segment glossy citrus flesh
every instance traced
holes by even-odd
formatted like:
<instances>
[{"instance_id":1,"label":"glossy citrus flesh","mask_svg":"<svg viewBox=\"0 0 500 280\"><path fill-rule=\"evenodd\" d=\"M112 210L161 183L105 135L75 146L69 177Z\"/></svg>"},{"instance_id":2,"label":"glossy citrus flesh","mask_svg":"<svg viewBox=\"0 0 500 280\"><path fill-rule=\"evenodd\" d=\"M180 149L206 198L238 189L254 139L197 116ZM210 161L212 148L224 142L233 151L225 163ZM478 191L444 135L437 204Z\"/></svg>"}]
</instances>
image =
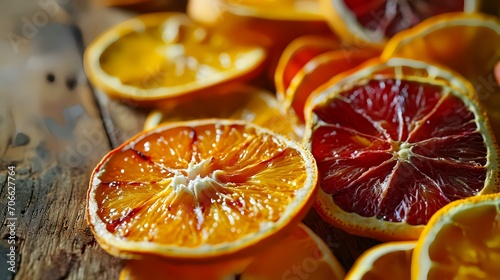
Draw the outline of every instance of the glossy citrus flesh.
<instances>
[{"instance_id":1,"label":"glossy citrus flesh","mask_svg":"<svg viewBox=\"0 0 500 280\"><path fill-rule=\"evenodd\" d=\"M325 219L353 233L379 239L416 239L425 224L436 211L451 201L479 194L499 191L494 182L498 176L498 150L492 139L484 114L479 105L462 92L445 84L429 79L412 78L403 76L365 76L362 69L358 73L360 79L338 84L324 90L324 94L313 96L306 129L306 140L318 164L321 190L315 206Z\"/></svg>"},{"instance_id":2,"label":"glossy citrus flesh","mask_svg":"<svg viewBox=\"0 0 500 280\"><path fill-rule=\"evenodd\" d=\"M476 197L458 201L444 208L433 217L418 242L412 262L412 279L496 279L500 273L500 268L498 264L500 260L500 206L500 197L491 195L489 196Z\"/></svg>"},{"instance_id":3,"label":"glossy citrus flesh","mask_svg":"<svg viewBox=\"0 0 500 280\"><path fill-rule=\"evenodd\" d=\"M288 136L289 138L298 140L297 132L299 133L295 127L295 122L290 116L286 116L281 112L278 101L271 93L265 90L243 85L230 85L230 86L218 88L212 95L202 96L194 100L190 100L176 104L175 106L158 107L158 109L151 112L145 122L144 129L150 129L161 123L168 122L207 118L220 118L237 119L249 121L278 133Z\"/></svg>"},{"instance_id":4,"label":"glossy citrus flesh","mask_svg":"<svg viewBox=\"0 0 500 280\"><path fill-rule=\"evenodd\" d=\"M313 58L323 53L340 48L340 44L338 40L332 37L316 35L311 35L309 36L303 36L296 39L289 44L285 49L279 59L274 78L275 85L277 93L280 98L284 99L285 94L296 74Z\"/></svg>"},{"instance_id":5,"label":"glossy citrus flesh","mask_svg":"<svg viewBox=\"0 0 500 280\"><path fill-rule=\"evenodd\" d=\"M103 33L87 47L85 58L85 67L90 80L98 87L112 96L140 101L160 100L187 94L217 84L245 76L255 70L263 61L265 57L265 50L254 45L239 44L224 36L214 33L190 20L186 15L178 13L156 13L143 15L124 22Z\"/></svg>"},{"instance_id":6,"label":"glossy citrus flesh","mask_svg":"<svg viewBox=\"0 0 500 280\"><path fill-rule=\"evenodd\" d=\"M138 254L160 255L166 258L193 260L230 256L249 250L297 223L305 214L315 191L316 179L316 169L312 156L298 144L282 136L245 122L213 119L200 121L173 123L140 134L105 156L93 173L88 194L87 211L90 225L98 241L110 253L119 256Z\"/></svg>"},{"instance_id":7,"label":"glossy citrus flesh","mask_svg":"<svg viewBox=\"0 0 500 280\"><path fill-rule=\"evenodd\" d=\"M253 256L253 260L240 276L240 280L263 280L286 279L292 279L296 278L303 279L315 279L319 280L324 279L343 279L345 274L344 270L330 250L330 249L313 231L301 223L291 234L279 242L265 250Z\"/></svg>"},{"instance_id":8,"label":"glossy citrus flesh","mask_svg":"<svg viewBox=\"0 0 500 280\"><path fill-rule=\"evenodd\" d=\"M415 248L416 242L412 241L410 242L389 242L377 245L364 252L356 261L348 273L345 279L348 280L364 280L389 279L389 278L402 280L411 278L411 264L413 249Z\"/></svg>"},{"instance_id":9,"label":"glossy citrus flesh","mask_svg":"<svg viewBox=\"0 0 500 280\"><path fill-rule=\"evenodd\" d=\"M479 99L487 109L488 115L497 138L500 138L500 89L495 81L494 74L494 66L500 59L500 54L498 50L500 46L500 21L496 17L480 14L452 13L431 18L412 28L398 34L389 41L382 55L386 59L393 57L400 57L411 58L444 65L453 69L463 75L473 84Z\"/></svg>"},{"instance_id":10,"label":"glossy citrus flesh","mask_svg":"<svg viewBox=\"0 0 500 280\"><path fill-rule=\"evenodd\" d=\"M343 278L345 274L344 270L326 244L313 232L303 224L299 224L291 233L274 244L246 259L240 260L232 260L220 263L201 265L190 265L176 264L158 260L129 260L120 274L120 280L131 280L152 279L160 275L168 275L169 279L236 279L249 280L284 279L298 277L317 280L326 279L334 280Z\"/></svg>"},{"instance_id":11,"label":"glossy citrus flesh","mask_svg":"<svg viewBox=\"0 0 500 280\"><path fill-rule=\"evenodd\" d=\"M304 107L307 99L313 91L336 75L361 64L372 57L378 56L379 52L373 49L366 48L362 49L340 49L323 53L312 58L294 75L285 92L285 99L284 104L286 108L292 108L300 120L304 123Z\"/></svg>"}]
</instances>

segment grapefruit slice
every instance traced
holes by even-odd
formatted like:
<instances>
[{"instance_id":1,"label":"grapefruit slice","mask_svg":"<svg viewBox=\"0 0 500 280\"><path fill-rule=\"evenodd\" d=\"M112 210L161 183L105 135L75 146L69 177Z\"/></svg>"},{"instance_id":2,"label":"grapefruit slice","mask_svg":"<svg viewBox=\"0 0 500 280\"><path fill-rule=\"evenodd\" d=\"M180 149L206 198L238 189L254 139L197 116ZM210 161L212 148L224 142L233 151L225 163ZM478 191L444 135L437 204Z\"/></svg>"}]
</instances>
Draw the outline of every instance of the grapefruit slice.
<instances>
[{"instance_id":1,"label":"grapefruit slice","mask_svg":"<svg viewBox=\"0 0 500 280\"><path fill-rule=\"evenodd\" d=\"M370 1L348 0L320 0L325 17L330 25L342 39L355 45L365 46L367 45L383 47L388 38L401 31L416 25L423 20L439 14L454 12L476 12L479 8L478 0L451 0L435 2L424 0L411 1L411 0L396 1L384 0Z\"/></svg>"},{"instance_id":2,"label":"grapefruit slice","mask_svg":"<svg viewBox=\"0 0 500 280\"><path fill-rule=\"evenodd\" d=\"M497 279L500 274L500 268L498 264L500 260L500 197L496 195L473 197L453 202L439 210L431 219L419 239L412 258L412 279Z\"/></svg>"},{"instance_id":3,"label":"grapefruit slice","mask_svg":"<svg viewBox=\"0 0 500 280\"><path fill-rule=\"evenodd\" d=\"M244 121L215 119L170 123L139 134L106 155L93 171L87 196L86 210L88 223L99 244L112 255L125 258L150 256L159 256L165 259L188 263L237 258L263 248L290 232L306 214L316 191L317 171L313 156L299 144L271 131Z\"/></svg>"},{"instance_id":4,"label":"grapefruit slice","mask_svg":"<svg viewBox=\"0 0 500 280\"><path fill-rule=\"evenodd\" d=\"M316 159L320 176L320 191L314 206L325 220L351 233L382 240L414 240L418 238L423 227L434 213L449 202L466 197L499 191L498 178L498 149L491 132L486 114L480 105L471 85L458 74L421 62L401 59L393 59L386 62L370 62L329 82L310 97L306 117L306 130L304 140Z\"/></svg>"},{"instance_id":5,"label":"grapefruit slice","mask_svg":"<svg viewBox=\"0 0 500 280\"><path fill-rule=\"evenodd\" d=\"M355 262L344 280L379 279L396 279L400 280L411 279L411 263L413 251L416 245L416 241L402 241L398 242L389 242L377 245L364 252Z\"/></svg>"}]
</instances>

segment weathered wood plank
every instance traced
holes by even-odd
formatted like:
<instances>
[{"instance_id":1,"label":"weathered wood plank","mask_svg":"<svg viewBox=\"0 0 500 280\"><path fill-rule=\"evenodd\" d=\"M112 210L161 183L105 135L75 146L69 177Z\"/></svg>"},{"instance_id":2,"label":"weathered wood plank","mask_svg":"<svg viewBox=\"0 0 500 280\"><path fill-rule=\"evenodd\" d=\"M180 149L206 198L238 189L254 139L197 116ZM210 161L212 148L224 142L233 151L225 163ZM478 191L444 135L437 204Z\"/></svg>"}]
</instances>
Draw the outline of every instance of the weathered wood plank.
<instances>
[{"instance_id":1,"label":"weathered wood plank","mask_svg":"<svg viewBox=\"0 0 500 280\"><path fill-rule=\"evenodd\" d=\"M121 266L121 261L105 253L95 241L85 221L85 201L89 178L93 168L110 147L95 101L84 75L81 61L82 55L74 25L50 21L46 24L38 27L34 35L15 52L8 43L0 45L3 54L13 54L9 57L2 57L3 63L0 67L0 79L2 83L0 94L0 191L1 198L0 217L3 223L0 232L1 279L117 279ZM15 246L14 251L16 262L13 267L14 273L8 271L10 246ZM9 180L15 184L15 195L12 199L12 209L8 209ZM15 237L13 245L9 243L11 229ZM15 167L15 174L8 175L9 167ZM53 40L55 33L58 40ZM12 215L7 211L12 210Z\"/></svg>"}]
</instances>

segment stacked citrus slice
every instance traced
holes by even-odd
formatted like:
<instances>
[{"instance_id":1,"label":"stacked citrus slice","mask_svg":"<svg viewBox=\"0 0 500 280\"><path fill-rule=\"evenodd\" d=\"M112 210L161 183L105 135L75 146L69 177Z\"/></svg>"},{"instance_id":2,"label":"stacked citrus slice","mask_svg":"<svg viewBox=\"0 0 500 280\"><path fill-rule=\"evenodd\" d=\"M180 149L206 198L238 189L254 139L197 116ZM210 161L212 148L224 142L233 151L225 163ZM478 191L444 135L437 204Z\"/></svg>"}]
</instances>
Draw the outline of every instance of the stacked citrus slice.
<instances>
[{"instance_id":1,"label":"stacked citrus slice","mask_svg":"<svg viewBox=\"0 0 500 280\"><path fill-rule=\"evenodd\" d=\"M211 31L191 21L184 13L154 13L139 16L119 24L104 32L91 43L86 50L84 59L86 72L90 80L95 86L111 96L120 99L131 100L140 104L150 105L155 102L197 96L206 89L230 81L248 79L258 74L259 68L265 58L265 52L263 48L253 45L238 43L225 36Z\"/></svg>"},{"instance_id":2,"label":"stacked citrus slice","mask_svg":"<svg viewBox=\"0 0 500 280\"><path fill-rule=\"evenodd\" d=\"M304 120L304 107L307 99L311 93L324 83L333 78L338 74L357 66L369 59L378 56L380 52L372 48L360 48L344 45L334 38L317 36L305 36L297 39L287 46L280 59L274 78L278 96L282 103L285 111L298 118L303 124Z\"/></svg>"},{"instance_id":3,"label":"stacked citrus slice","mask_svg":"<svg viewBox=\"0 0 500 280\"><path fill-rule=\"evenodd\" d=\"M413 240L418 238L424 226L435 212L451 201L475 195L498 192L498 149L491 133L487 117L480 105L471 85L458 74L426 63L401 59L392 59L385 62L373 61L339 76L321 87L308 101L304 142L312 152L316 159L320 176L320 190L315 207L325 220L351 233L383 240Z\"/></svg>"},{"instance_id":4,"label":"stacked citrus slice","mask_svg":"<svg viewBox=\"0 0 500 280\"><path fill-rule=\"evenodd\" d=\"M91 178L86 207L88 222L98 242L111 254L122 257L153 255L172 260L191 262L205 262L216 259L225 259L249 255L256 250L262 249L292 230L306 214L316 191L317 170L314 160L308 151L293 141L263 128L242 121L213 119L169 124L139 134L105 156L95 169Z\"/></svg>"}]
</instances>

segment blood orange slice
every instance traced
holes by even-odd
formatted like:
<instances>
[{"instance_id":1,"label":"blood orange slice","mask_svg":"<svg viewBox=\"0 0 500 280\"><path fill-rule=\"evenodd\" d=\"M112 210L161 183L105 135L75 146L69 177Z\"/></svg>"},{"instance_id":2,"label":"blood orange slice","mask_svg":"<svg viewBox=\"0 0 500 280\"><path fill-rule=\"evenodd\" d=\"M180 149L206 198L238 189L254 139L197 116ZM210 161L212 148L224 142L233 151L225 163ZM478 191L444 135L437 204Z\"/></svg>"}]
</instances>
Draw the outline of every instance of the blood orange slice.
<instances>
[{"instance_id":1,"label":"blood orange slice","mask_svg":"<svg viewBox=\"0 0 500 280\"><path fill-rule=\"evenodd\" d=\"M449 202L466 197L498 191L498 149L492 137L486 114L478 102L472 86L458 75L425 63L408 60L392 59L385 63L369 63L329 83L309 99L305 140L317 161L321 189L314 207L327 221L351 233L383 240L408 240L417 239L423 227L434 213Z\"/></svg>"},{"instance_id":2,"label":"blood orange slice","mask_svg":"<svg viewBox=\"0 0 500 280\"><path fill-rule=\"evenodd\" d=\"M479 7L477 0L453 0L439 1L419 0L415 1L407 0L398 1L386 0L370 1L348 0L319 0L323 8L324 14L330 25L344 40L354 44L381 46L391 37L398 32L414 26L425 19L439 14L451 12L473 12L477 11Z\"/></svg>"},{"instance_id":3,"label":"blood orange slice","mask_svg":"<svg viewBox=\"0 0 500 280\"><path fill-rule=\"evenodd\" d=\"M316 190L317 171L313 157L305 148L285 137L247 122L234 120L209 119L186 122L170 123L139 134L105 156L95 169L91 177L86 206L88 223L100 245L111 254L121 257L152 255L184 262L203 262L249 256L253 251L265 247L293 229L306 214Z\"/></svg>"}]
</instances>

